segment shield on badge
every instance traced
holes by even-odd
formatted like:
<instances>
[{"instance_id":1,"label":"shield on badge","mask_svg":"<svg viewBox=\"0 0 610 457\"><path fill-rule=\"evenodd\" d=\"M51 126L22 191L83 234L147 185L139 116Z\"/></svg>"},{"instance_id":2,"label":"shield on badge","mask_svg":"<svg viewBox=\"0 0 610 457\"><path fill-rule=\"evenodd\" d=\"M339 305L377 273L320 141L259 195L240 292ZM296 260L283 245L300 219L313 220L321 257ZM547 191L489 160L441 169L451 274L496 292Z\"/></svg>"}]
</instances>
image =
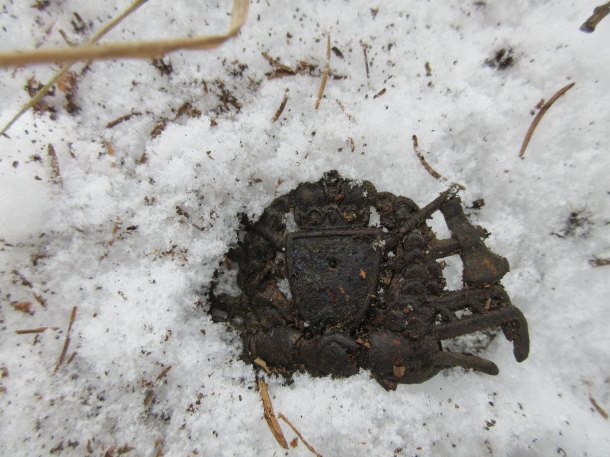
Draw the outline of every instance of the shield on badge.
<instances>
[{"instance_id":1,"label":"shield on badge","mask_svg":"<svg viewBox=\"0 0 610 457\"><path fill-rule=\"evenodd\" d=\"M302 231L291 233L286 236L286 254L290 287L300 318L309 324L327 327L339 325L345 329L357 325L367 311L376 287L380 256L380 243L382 232L377 229L363 228L354 230L336 230Z\"/></svg>"}]
</instances>

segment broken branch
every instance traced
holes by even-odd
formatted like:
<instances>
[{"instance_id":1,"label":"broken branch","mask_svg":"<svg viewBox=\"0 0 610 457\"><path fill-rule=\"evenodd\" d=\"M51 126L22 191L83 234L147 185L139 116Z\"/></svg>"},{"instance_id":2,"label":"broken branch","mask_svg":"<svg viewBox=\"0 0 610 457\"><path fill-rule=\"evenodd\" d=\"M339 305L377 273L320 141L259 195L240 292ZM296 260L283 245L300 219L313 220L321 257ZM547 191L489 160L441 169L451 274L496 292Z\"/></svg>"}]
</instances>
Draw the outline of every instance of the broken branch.
<instances>
[{"instance_id":1,"label":"broken branch","mask_svg":"<svg viewBox=\"0 0 610 457\"><path fill-rule=\"evenodd\" d=\"M262 380L258 380L258 385L264 410L264 417L273 435L280 446L285 449L288 449L288 444L284 436L281 428L274 413L272 404L268 392L267 384Z\"/></svg>"},{"instance_id":2,"label":"broken branch","mask_svg":"<svg viewBox=\"0 0 610 457\"><path fill-rule=\"evenodd\" d=\"M569 84L562 88L551 97L542 107L533 120L524 138L519 154L519 158L523 159L524 157L525 151L529 143L534 131L542 118L546 112L555 102L559 98L575 85L575 82Z\"/></svg>"}]
</instances>

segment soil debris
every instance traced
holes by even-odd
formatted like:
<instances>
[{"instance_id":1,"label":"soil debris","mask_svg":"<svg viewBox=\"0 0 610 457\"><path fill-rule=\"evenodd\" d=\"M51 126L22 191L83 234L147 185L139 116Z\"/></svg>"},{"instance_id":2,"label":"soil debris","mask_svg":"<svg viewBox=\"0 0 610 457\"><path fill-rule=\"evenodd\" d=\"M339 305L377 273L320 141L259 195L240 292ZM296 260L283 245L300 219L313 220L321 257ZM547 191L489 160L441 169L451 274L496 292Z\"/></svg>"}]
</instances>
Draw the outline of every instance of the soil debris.
<instances>
[{"instance_id":1,"label":"soil debris","mask_svg":"<svg viewBox=\"0 0 610 457\"><path fill-rule=\"evenodd\" d=\"M497 70L506 70L514 65L514 52L512 48L501 48L495 52L494 56L485 60L484 65Z\"/></svg>"}]
</instances>

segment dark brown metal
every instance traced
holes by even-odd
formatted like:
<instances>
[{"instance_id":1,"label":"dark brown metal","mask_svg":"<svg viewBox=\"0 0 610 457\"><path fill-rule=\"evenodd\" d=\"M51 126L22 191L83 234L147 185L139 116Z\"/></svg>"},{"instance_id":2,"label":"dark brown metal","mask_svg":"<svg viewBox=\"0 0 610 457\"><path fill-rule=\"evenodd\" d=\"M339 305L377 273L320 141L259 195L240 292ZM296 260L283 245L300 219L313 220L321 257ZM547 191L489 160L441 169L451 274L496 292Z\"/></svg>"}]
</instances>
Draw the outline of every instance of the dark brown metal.
<instances>
[{"instance_id":1,"label":"dark brown metal","mask_svg":"<svg viewBox=\"0 0 610 457\"><path fill-rule=\"evenodd\" d=\"M453 353L443 349L442 341L477 331L500 328L513 344L515 358L520 362L527 357L529 349L527 323L522 313L511 302L500 281L509 269L508 260L490 251L483 242L487 232L470 224L464 213L455 188L449 189L421 209L410 199L380 192L368 181L359 184L340 177L336 171L330 171L317 183L303 183L289 193L274 200L255 224L244 219L242 241L228 253L228 258L238 264L237 282L243 294L237 298L216 293L219 271L210 287L210 313L215 321L230 322L239 331L244 343L243 359L251 362L258 358L265 361L269 369L287 376L299 369L317 375L350 376L365 367L386 389L394 389L398 383L417 383L425 381L443 369L458 366L492 374L499 373L494 362L469 354ZM447 292L442 271L444 263L436 260L457 253L463 261L463 290ZM442 213L452 235L450 239L438 240L425 221L438 209ZM368 227L372 208L378 213L382 227ZM300 229L287 233L285 222L290 213Z\"/></svg>"}]
</instances>

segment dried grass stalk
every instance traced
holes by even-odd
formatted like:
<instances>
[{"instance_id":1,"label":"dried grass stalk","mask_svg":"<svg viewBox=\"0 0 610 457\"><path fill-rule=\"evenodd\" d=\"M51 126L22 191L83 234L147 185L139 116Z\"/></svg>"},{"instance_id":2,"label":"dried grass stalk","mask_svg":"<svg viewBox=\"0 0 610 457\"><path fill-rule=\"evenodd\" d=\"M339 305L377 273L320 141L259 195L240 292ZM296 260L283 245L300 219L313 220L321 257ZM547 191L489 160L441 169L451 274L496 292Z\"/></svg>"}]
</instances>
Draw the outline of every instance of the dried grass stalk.
<instances>
[{"instance_id":1,"label":"dried grass stalk","mask_svg":"<svg viewBox=\"0 0 610 457\"><path fill-rule=\"evenodd\" d=\"M4 134L17 120L23 114L40 101L46 92L53 87L60 77L70 69L73 63L82 60L92 61L97 60L127 58L138 58L143 59L161 57L166 54L181 49L210 49L218 46L234 36L238 33L245 21L249 6L249 0L234 0L230 25L228 31L221 35L144 42L112 43L104 45L96 45L98 41L124 19L145 3L148 0L135 0L130 6L96 33L85 45L76 47L53 49L42 49L30 51L16 51L5 53L0 53L0 67L27 65L38 63L53 62L65 62L63 66L55 75L9 122L0 133Z\"/></svg>"},{"instance_id":2,"label":"dried grass stalk","mask_svg":"<svg viewBox=\"0 0 610 457\"><path fill-rule=\"evenodd\" d=\"M74 62L84 60L97 60L127 58L148 59L161 57L169 53L179 50L196 50L211 49L217 47L231 38L237 35L246 18L249 6L249 0L234 0L233 5L229 30L225 34L172 39L121 43L111 43L104 45L96 45L90 44L69 48L43 49L28 51L17 51L6 53L0 53L0 67L27 65L38 63L61 62ZM137 9L146 0L140 0L133 3Z\"/></svg>"},{"instance_id":3,"label":"dried grass stalk","mask_svg":"<svg viewBox=\"0 0 610 457\"><path fill-rule=\"evenodd\" d=\"M9 122L3 129L0 134L4 134L20 117L32 107L36 105L43 97L64 74L69 71L73 63L65 63L59 71L53 76L49 82L37 92L35 96L31 98ZM136 0L120 14L109 22L88 40L87 45L92 45L96 43L123 20L146 2L148 0ZM2 54L0 54L1 59Z\"/></svg>"},{"instance_id":4,"label":"dried grass stalk","mask_svg":"<svg viewBox=\"0 0 610 457\"><path fill-rule=\"evenodd\" d=\"M524 138L519 154L519 158L523 159L527 147L530 141L534 131L544 115L553 104L563 95L576 84L574 82L569 84L562 88L553 95L542 107L533 120Z\"/></svg>"}]
</instances>

